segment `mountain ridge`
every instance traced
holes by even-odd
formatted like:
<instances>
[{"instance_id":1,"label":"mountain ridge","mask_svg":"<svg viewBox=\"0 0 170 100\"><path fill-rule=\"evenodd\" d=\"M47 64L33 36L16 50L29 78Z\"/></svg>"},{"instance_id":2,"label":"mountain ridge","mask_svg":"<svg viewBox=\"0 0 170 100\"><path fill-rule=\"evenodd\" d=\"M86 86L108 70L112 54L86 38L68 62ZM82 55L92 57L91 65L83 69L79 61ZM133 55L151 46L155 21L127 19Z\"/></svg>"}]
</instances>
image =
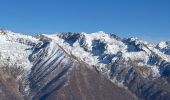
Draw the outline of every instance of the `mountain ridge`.
<instances>
[{"instance_id":1,"label":"mountain ridge","mask_svg":"<svg viewBox=\"0 0 170 100\"><path fill-rule=\"evenodd\" d=\"M78 91L77 88L84 88L84 86L73 89L74 84L79 84L77 83L70 83L71 85L68 83L70 80L69 76L75 75L73 74L81 75L86 72L84 69L81 73L73 71L77 69L80 70L81 66L86 66L87 69L87 75L83 76L86 80L85 76L90 77L95 77L93 80L96 78L99 83L99 87L103 85L102 91L96 93L99 95L103 91L105 91L106 86L100 82L101 76L99 79L96 74L91 73L98 73L105 79L107 84L113 83L109 87L117 86L126 90L130 92L130 94L126 94L132 99L133 98L152 100L150 99L163 99L168 100L170 91L167 89L170 89L170 77L169 73L170 65L170 55L166 53L169 52L168 45L165 46L166 43L160 43L156 46L140 40L137 38L131 38L123 39L113 34L108 34L102 31L97 32L89 34L83 33L72 33L70 32L66 33L46 34L42 34L34 36L29 36L16 33L9 31L1 31L0 40L1 66L9 66L9 69L13 68L13 66L17 68L18 66L23 67L24 71L23 74L17 76L17 80L19 80L20 86L21 98L26 99L39 99L52 98L56 96L51 96L51 93L57 95L56 93L62 89L60 87L64 88L64 84L68 84L73 90ZM86 100L88 90L83 92L80 97L73 93L73 97L77 100L81 98L82 100ZM90 93L94 95L90 95L89 99L95 98L93 99L96 100L98 96L92 92ZM61 94L57 96L59 97L65 95L67 99L70 98L69 94L65 92L67 94ZM93 85L93 83L89 77L87 83ZM113 100L109 97L106 97L104 96L106 100ZM53 91L52 86L53 86L59 89ZM166 85L161 87L158 83ZM119 94L124 93L122 89ZM95 76L88 76L89 73ZM81 78L77 77L80 82ZM98 98L102 100L103 97ZM162 49L162 44L164 44ZM79 66L78 68L74 66ZM92 91L96 91L95 89Z\"/></svg>"}]
</instances>

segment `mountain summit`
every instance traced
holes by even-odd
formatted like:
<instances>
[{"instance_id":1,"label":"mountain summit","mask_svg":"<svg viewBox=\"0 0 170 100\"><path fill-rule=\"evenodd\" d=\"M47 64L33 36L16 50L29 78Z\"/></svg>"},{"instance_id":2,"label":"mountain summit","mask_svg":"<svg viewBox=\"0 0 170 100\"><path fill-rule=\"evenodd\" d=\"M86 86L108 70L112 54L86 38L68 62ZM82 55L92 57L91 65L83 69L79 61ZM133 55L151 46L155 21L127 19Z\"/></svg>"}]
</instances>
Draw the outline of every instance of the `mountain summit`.
<instances>
[{"instance_id":1,"label":"mountain summit","mask_svg":"<svg viewBox=\"0 0 170 100\"><path fill-rule=\"evenodd\" d=\"M41 34L33 36L24 35L19 33L15 33L10 31L5 31L1 30L0 33L0 94L0 100L132 100L136 99L147 100L168 100L170 97L170 42L162 42L156 45L151 44L134 37L132 38L121 38L113 34L108 34L102 31L89 34L85 33L74 33L70 32L66 33L44 34Z\"/></svg>"}]
</instances>

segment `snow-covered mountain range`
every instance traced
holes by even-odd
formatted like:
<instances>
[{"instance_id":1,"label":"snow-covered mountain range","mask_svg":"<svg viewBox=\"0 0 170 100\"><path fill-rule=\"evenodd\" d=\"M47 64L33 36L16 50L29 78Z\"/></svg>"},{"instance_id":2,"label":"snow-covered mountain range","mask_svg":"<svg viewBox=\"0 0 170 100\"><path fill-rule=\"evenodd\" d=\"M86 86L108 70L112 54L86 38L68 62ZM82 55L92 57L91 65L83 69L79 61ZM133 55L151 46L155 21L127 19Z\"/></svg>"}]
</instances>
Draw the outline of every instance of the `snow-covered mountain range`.
<instances>
[{"instance_id":1,"label":"snow-covered mountain range","mask_svg":"<svg viewBox=\"0 0 170 100\"><path fill-rule=\"evenodd\" d=\"M97 32L89 34L85 33L74 33L70 32L66 33L42 34L31 36L21 34L8 31L0 30L0 68L4 69L4 66L9 68L11 73L12 73L11 69L20 68L24 69L22 73L16 75L13 81L16 81L18 94L10 93L11 97L16 97L16 99L31 99L35 100L40 99L50 99L54 100L55 97L58 100L111 100L116 99L115 94L118 99L126 100L135 99L158 100L168 100L170 97L170 42L166 41L162 42L158 44L151 44L141 40L135 37L131 38L121 38L113 34L109 34L102 31ZM2 99L5 99L6 92L0 86L0 95L3 94ZM2 74L1 82L7 82L3 75L9 76L14 74ZM101 94L101 98L97 96ZM82 80L85 83L81 83ZM109 88L106 88L108 84ZM0 73L4 73L4 70L3 71ZM107 94L112 93L109 95Z\"/></svg>"}]
</instances>

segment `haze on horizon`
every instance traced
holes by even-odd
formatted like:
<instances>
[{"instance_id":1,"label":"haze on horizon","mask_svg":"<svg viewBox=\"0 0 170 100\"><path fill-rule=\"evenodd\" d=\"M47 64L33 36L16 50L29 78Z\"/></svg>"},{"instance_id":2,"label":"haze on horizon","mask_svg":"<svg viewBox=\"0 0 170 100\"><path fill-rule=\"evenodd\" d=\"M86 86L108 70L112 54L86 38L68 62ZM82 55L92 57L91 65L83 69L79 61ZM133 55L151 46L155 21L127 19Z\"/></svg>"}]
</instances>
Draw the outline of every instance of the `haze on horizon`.
<instances>
[{"instance_id":1,"label":"haze on horizon","mask_svg":"<svg viewBox=\"0 0 170 100\"><path fill-rule=\"evenodd\" d=\"M67 32L85 32L89 33L99 31L104 31L110 33L115 33L119 36L123 37L127 37L136 36L144 40L154 42L158 42L162 40L166 41L170 40L170 1L168 0L160 1L162 0L144 0L140 1L132 0L90 0L50 0L46 1L38 0L16 0L18 1L10 0L1 0L0 13L1 11L0 22L0 28L11 30L17 32L32 34L39 33Z\"/></svg>"}]
</instances>

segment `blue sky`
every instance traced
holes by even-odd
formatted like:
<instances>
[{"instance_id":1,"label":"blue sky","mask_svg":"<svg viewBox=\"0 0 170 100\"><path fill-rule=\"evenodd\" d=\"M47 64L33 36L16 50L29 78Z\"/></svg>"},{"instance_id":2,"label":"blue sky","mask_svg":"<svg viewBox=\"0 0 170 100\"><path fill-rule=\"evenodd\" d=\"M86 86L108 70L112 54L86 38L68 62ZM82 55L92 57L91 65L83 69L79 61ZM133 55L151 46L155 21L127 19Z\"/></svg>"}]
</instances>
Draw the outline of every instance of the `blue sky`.
<instances>
[{"instance_id":1,"label":"blue sky","mask_svg":"<svg viewBox=\"0 0 170 100\"><path fill-rule=\"evenodd\" d=\"M2 28L11 30L17 32L21 32L29 34L41 33L64 32L69 32L67 31L76 32L86 32L91 33L89 32L103 31L111 33L115 33L120 36L123 37L137 36L145 40L156 42L162 40L170 40L170 0L0 0L0 27Z\"/></svg>"}]
</instances>

